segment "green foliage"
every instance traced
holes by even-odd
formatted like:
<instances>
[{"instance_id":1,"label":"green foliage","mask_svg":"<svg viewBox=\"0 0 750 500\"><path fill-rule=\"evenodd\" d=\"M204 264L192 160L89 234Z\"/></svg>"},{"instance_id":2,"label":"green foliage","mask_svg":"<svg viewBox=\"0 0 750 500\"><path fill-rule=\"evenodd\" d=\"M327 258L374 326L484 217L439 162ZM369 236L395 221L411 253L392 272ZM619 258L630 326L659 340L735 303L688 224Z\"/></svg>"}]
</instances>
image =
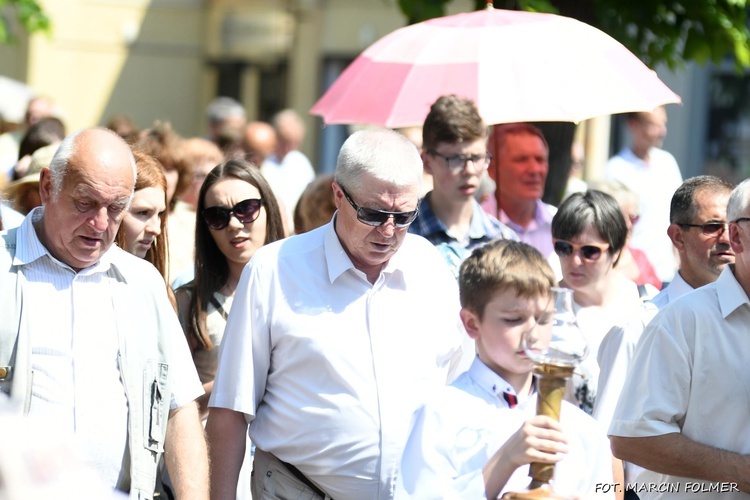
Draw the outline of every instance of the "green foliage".
<instances>
[{"instance_id":1,"label":"green foliage","mask_svg":"<svg viewBox=\"0 0 750 500\"><path fill-rule=\"evenodd\" d=\"M595 2L599 27L620 41L650 66L659 63L665 63L671 68L681 67L687 60L702 63L710 61L719 62L729 55L733 56L738 69L750 66L750 30L748 26L748 0L687 0L664 2L621 0L590 0Z\"/></svg>"},{"instance_id":2,"label":"green foliage","mask_svg":"<svg viewBox=\"0 0 750 500\"><path fill-rule=\"evenodd\" d=\"M413 24L421 22L425 20L445 15L445 5L451 0L398 0L399 7L407 18L407 24Z\"/></svg>"},{"instance_id":3,"label":"green foliage","mask_svg":"<svg viewBox=\"0 0 750 500\"><path fill-rule=\"evenodd\" d=\"M598 27L621 42L651 67L661 62L674 69L689 61L704 63L709 61L718 62L731 55L738 70L750 66L750 29L748 25L748 11L750 7L750 0L668 0L664 1L644 0L493 0L494 8L558 13L574 17ZM410 24L445 15L445 8L450 0L399 0L399 4ZM488 1L474 0L476 10L486 8Z\"/></svg>"},{"instance_id":4,"label":"green foliage","mask_svg":"<svg viewBox=\"0 0 750 500\"><path fill-rule=\"evenodd\" d=\"M0 44L13 43L18 39L15 33L15 26L20 25L26 32L31 33L41 32L47 34L51 32L51 21L36 0L0 0Z\"/></svg>"}]
</instances>

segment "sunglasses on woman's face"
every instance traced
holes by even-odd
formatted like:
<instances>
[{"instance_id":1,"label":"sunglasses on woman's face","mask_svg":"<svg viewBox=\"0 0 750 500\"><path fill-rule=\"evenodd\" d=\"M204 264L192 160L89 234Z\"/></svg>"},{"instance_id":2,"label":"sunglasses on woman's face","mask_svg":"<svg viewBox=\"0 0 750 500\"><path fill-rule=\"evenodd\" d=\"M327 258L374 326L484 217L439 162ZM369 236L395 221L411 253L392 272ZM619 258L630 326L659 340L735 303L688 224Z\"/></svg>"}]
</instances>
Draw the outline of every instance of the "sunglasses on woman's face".
<instances>
[{"instance_id":1,"label":"sunglasses on woman's face","mask_svg":"<svg viewBox=\"0 0 750 500\"><path fill-rule=\"evenodd\" d=\"M579 251L584 260L595 261L599 259L604 251L609 247L609 245L602 247L594 245L576 245L566 241L558 240L554 242L554 251L559 257L563 258L571 256L575 251Z\"/></svg>"},{"instance_id":2,"label":"sunglasses on woman's face","mask_svg":"<svg viewBox=\"0 0 750 500\"><path fill-rule=\"evenodd\" d=\"M228 226L232 216L236 217L243 224L254 222L258 218L263 201L262 199L247 199L237 203L232 209L219 206L210 207L203 210L202 215L203 219L210 228L214 230L221 230Z\"/></svg>"},{"instance_id":3,"label":"sunglasses on woman's face","mask_svg":"<svg viewBox=\"0 0 750 500\"><path fill-rule=\"evenodd\" d=\"M379 226L387 222L390 217L393 217L394 225L399 228L403 228L409 226L415 219L418 213L418 209L413 211L405 212L392 212L363 207L356 204L344 188L340 186L341 190L348 201L355 210L357 218L360 222L370 226Z\"/></svg>"}]
</instances>

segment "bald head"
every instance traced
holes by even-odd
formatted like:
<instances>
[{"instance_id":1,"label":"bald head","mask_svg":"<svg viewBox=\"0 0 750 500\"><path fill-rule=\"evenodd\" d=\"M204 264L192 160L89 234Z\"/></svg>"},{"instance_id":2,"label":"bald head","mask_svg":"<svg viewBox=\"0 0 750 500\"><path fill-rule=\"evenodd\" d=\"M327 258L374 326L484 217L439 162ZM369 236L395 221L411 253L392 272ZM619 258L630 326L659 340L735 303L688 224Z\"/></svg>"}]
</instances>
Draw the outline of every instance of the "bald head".
<instances>
[{"instance_id":1,"label":"bald head","mask_svg":"<svg viewBox=\"0 0 750 500\"><path fill-rule=\"evenodd\" d=\"M98 128L83 130L66 137L50 163L50 167L43 169L40 175L40 193L44 209L42 217L38 222L37 233L44 247L56 258L77 271L96 264L112 244L120 224L132 199L136 180L135 161L128 145L113 131Z\"/></svg>"},{"instance_id":2,"label":"bald head","mask_svg":"<svg viewBox=\"0 0 750 500\"><path fill-rule=\"evenodd\" d=\"M62 141L49 165L52 187L52 195L56 197L62 189L64 177L74 169L96 169L104 173L125 165L129 165L133 175L133 189L135 185L137 173L135 162L131 149L125 141L113 131L103 128L92 128L78 131L69 135Z\"/></svg>"},{"instance_id":3,"label":"bald head","mask_svg":"<svg viewBox=\"0 0 750 500\"><path fill-rule=\"evenodd\" d=\"M259 167L267 157L274 153L277 146L277 136L273 127L268 123L259 121L249 122L245 129L243 146L249 160L254 164Z\"/></svg>"},{"instance_id":4,"label":"bald head","mask_svg":"<svg viewBox=\"0 0 750 500\"><path fill-rule=\"evenodd\" d=\"M300 116L293 109L287 109L279 112L272 118L272 123L276 133L278 141L276 155L281 161L288 152L299 149L303 142L305 133L305 126Z\"/></svg>"},{"instance_id":5,"label":"bald head","mask_svg":"<svg viewBox=\"0 0 750 500\"><path fill-rule=\"evenodd\" d=\"M43 118L52 116L54 111L54 104L48 97L36 97L31 99L27 105L27 108L25 118L27 125L33 125Z\"/></svg>"}]
</instances>

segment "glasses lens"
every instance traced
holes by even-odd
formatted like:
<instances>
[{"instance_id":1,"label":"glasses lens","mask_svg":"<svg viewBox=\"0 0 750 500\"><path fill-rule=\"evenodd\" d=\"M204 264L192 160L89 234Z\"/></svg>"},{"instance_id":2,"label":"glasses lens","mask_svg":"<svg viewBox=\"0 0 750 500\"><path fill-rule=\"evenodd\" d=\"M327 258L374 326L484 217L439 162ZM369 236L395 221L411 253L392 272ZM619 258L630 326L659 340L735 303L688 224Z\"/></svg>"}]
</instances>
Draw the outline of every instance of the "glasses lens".
<instances>
[{"instance_id":1,"label":"glasses lens","mask_svg":"<svg viewBox=\"0 0 750 500\"><path fill-rule=\"evenodd\" d=\"M581 253L584 258L588 260L598 260L601 255L602 250L598 247L594 246L586 245L581 247Z\"/></svg>"},{"instance_id":2,"label":"glasses lens","mask_svg":"<svg viewBox=\"0 0 750 500\"><path fill-rule=\"evenodd\" d=\"M393 216L394 224L398 227L405 227L411 224L415 219L418 212L417 210L409 212L391 212L381 211L374 209L360 207L357 212L358 220L363 223L372 226L379 226L386 223L390 216Z\"/></svg>"},{"instance_id":3,"label":"glasses lens","mask_svg":"<svg viewBox=\"0 0 750 500\"><path fill-rule=\"evenodd\" d=\"M242 201L235 205L232 210L235 216L243 223L247 223L255 221L259 216L262 203L262 199L248 199L243 201Z\"/></svg>"},{"instance_id":4,"label":"glasses lens","mask_svg":"<svg viewBox=\"0 0 750 500\"><path fill-rule=\"evenodd\" d=\"M468 156L458 155L447 158L448 167L453 170L461 170L465 169L468 161L472 161L476 169L483 169L487 167L492 156L488 153L487 154L483 154Z\"/></svg>"},{"instance_id":5,"label":"glasses lens","mask_svg":"<svg viewBox=\"0 0 750 500\"><path fill-rule=\"evenodd\" d=\"M723 223L707 223L702 226L702 230L703 234L707 235L711 235L711 236L723 233L725 226Z\"/></svg>"},{"instance_id":6,"label":"glasses lens","mask_svg":"<svg viewBox=\"0 0 750 500\"><path fill-rule=\"evenodd\" d=\"M410 212L405 212L398 214L394 214L394 224L398 227L405 227L409 225L416 219L418 212L417 210Z\"/></svg>"},{"instance_id":7,"label":"glasses lens","mask_svg":"<svg viewBox=\"0 0 750 500\"><path fill-rule=\"evenodd\" d=\"M554 251L561 257L566 257L570 256L573 252L573 247L570 243L562 241L556 241L554 244Z\"/></svg>"},{"instance_id":8,"label":"glasses lens","mask_svg":"<svg viewBox=\"0 0 750 500\"><path fill-rule=\"evenodd\" d=\"M218 230L225 228L228 224L231 216L229 210L225 208L216 206L218 207L211 207L204 209L202 213L204 221L211 229Z\"/></svg>"},{"instance_id":9,"label":"glasses lens","mask_svg":"<svg viewBox=\"0 0 750 500\"><path fill-rule=\"evenodd\" d=\"M373 226L379 226L383 224L387 221L389 217L388 213L373 209L361 207L357 211L357 217L359 221L365 224Z\"/></svg>"}]
</instances>

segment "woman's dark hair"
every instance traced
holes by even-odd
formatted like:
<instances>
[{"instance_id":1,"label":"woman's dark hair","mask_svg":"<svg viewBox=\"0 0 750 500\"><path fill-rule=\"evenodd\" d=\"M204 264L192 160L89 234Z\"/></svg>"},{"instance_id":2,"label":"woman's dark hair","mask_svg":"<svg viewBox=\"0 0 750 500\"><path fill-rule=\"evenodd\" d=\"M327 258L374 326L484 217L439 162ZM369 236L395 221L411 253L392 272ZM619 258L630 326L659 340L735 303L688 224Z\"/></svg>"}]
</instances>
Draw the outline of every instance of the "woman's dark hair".
<instances>
[{"instance_id":1,"label":"woman's dark hair","mask_svg":"<svg viewBox=\"0 0 750 500\"><path fill-rule=\"evenodd\" d=\"M63 123L60 119L53 117L42 118L42 119L30 126L24 135L19 146L18 160L27 155L33 154L36 150L48 145L61 142L66 135L65 127Z\"/></svg>"},{"instance_id":2,"label":"woman's dark hair","mask_svg":"<svg viewBox=\"0 0 750 500\"><path fill-rule=\"evenodd\" d=\"M266 234L264 245L285 237L282 215L276 198L268 183L256 167L243 159L233 159L216 166L207 176L201 188L198 198L195 237L195 270L188 316L188 335L194 335L205 349L214 348L206 328L206 311L213 295L225 285L229 277L229 267L226 258L219 248L201 214L205 208L205 199L207 191L220 180L234 178L247 182L258 189L266 212Z\"/></svg>"},{"instance_id":3,"label":"woman's dark hair","mask_svg":"<svg viewBox=\"0 0 750 500\"><path fill-rule=\"evenodd\" d=\"M595 190L589 190L584 193L575 193L569 196L562 204L553 218L551 230L553 238L569 241L578 236L591 224L600 236L610 244L608 252L613 255L623 249L626 243L628 232L624 216L620 207L613 197L603 192Z\"/></svg>"}]
</instances>

